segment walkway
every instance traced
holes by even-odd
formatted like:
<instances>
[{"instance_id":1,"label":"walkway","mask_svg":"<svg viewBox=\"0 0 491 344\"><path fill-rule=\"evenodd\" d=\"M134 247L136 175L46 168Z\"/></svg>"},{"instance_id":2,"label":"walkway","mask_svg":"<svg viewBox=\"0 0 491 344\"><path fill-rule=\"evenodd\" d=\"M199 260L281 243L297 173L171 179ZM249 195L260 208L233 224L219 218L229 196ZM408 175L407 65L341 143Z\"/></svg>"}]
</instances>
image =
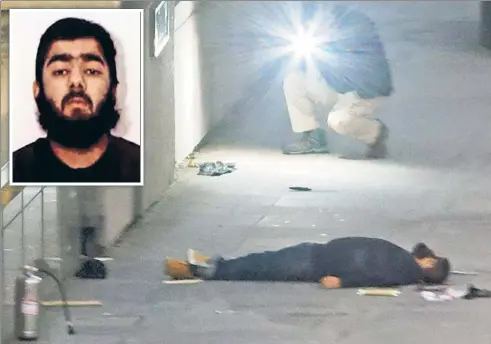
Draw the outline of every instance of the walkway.
<instances>
[{"instance_id":1,"label":"walkway","mask_svg":"<svg viewBox=\"0 0 491 344\"><path fill-rule=\"evenodd\" d=\"M347 161L328 156L310 157L284 157L277 151L287 124L280 94L276 93L253 108L249 107L214 133L198 157L198 161L220 160L237 162L238 170L230 175L213 178L197 176L195 169L180 169L178 181L111 253L114 261L108 263L111 275L105 281L73 281L70 287L70 299L102 299L104 307L72 310L79 334L71 339L65 334L61 314L56 310L49 310L52 319L49 332L43 333L47 343L160 344L164 343L237 344L344 343L460 343L468 341L479 344L488 344L491 340L487 319L490 315L489 301L458 301L447 303L428 303L408 287L398 298L357 297L355 290L327 291L309 284L237 283L204 283L192 285L170 285L163 283L162 262L166 256L183 257L187 247L234 256L258 250L278 248L303 241L325 241L339 236L356 235L381 236L408 247L421 239L452 259L455 269L479 271L478 277L456 277L451 281L458 284L472 283L491 289L491 232L490 169L489 158L490 99L487 85L491 79L491 55L475 46L477 35L477 3L449 2L387 3L382 5L358 4L370 12L375 8L394 66L398 91L382 115L393 131L390 142L393 159L385 162ZM294 193L287 189L294 184L313 188L311 193ZM344 147L335 136L333 146Z\"/></svg>"}]
</instances>

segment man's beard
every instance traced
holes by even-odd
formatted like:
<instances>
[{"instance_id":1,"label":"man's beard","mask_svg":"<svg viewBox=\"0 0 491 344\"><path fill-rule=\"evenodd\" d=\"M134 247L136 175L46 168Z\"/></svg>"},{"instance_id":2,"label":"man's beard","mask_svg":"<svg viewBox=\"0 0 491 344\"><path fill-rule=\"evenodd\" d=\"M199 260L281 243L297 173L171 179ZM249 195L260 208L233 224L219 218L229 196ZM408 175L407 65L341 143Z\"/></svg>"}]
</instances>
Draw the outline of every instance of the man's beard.
<instances>
[{"instance_id":1,"label":"man's beard","mask_svg":"<svg viewBox=\"0 0 491 344\"><path fill-rule=\"evenodd\" d=\"M38 122L47 134L48 139L66 148L79 149L87 149L97 143L104 135L109 134L119 121L120 116L119 112L115 109L116 101L114 94L109 90L105 98L92 115L86 118L79 116L75 119L69 118L62 114L56 107L53 102L49 101L46 97L42 87L38 96L35 100L39 111ZM84 94L77 94L88 101L88 105L92 104L89 98ZM65 103L76 94L64 98Z\"/></svg>"}]
</instances>

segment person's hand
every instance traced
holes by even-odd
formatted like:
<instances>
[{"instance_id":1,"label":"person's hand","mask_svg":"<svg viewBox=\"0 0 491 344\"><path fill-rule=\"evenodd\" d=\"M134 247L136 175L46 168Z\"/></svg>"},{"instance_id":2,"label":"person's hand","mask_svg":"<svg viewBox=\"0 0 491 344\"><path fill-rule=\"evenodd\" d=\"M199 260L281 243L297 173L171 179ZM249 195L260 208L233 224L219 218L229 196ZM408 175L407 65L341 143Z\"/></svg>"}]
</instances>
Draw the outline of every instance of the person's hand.
<instances>
[{"instance_id":1,"label":"person's hand","mask_svg":"<svg viewBox=\"0 0 491 344\"><path fill-rule=\"evenodd\" d=\"M341 285L341 281L338 277L330 276L324 276L320 281L321 285L325 288L330 289L336 289L341 288L342 284Z\"/></svg>"}]
</instances>

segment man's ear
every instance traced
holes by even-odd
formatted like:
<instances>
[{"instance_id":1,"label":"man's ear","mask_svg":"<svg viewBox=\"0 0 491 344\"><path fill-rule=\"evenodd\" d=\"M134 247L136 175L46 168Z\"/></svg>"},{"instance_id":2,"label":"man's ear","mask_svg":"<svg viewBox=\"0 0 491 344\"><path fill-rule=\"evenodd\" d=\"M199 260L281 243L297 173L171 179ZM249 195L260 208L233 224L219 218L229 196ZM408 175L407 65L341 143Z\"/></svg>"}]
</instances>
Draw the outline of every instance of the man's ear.
<instances>
[{"instance_id":1,"label":"man's ear","mask_svg":"<svg viewBox=\"0 0 491 344\"><path fill-rule=\"evenodd\" d=\"M34 98L37 98L40 92L40 88L38 83L39 82L35 81L33 83L33 94Z\"/></svg>"}]
</instances>

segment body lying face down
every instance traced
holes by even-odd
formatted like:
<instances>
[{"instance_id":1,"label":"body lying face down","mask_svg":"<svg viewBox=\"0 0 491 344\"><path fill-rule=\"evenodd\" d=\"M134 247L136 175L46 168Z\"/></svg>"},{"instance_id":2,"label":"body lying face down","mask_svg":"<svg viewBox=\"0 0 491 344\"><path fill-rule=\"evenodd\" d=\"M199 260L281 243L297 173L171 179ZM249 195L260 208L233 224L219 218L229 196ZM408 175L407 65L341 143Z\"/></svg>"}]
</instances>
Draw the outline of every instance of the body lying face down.
<instances>
[{"instance_id":1,"label":"body lying face down","mask_svg":"<svg viewBox=\"0 0 491 344\"><path fill-rule=\"evenodd\" d=\"M314 243L303 243L278 250L254 253L232 259L225 259L221 257L211 258L202 256L194 251L188 251L188 261L167 260L166 270L168 275L174 278L199 278L207 280L247 281L304 282L319 282L327 288L381 287L418 284L443 284L448 277L450 270L450 264L447 258L437 256L425 243L419 243L408 251L384 239L360 237L346 237L332 240L324 244Z\"/></svg>"}]
</instances>

